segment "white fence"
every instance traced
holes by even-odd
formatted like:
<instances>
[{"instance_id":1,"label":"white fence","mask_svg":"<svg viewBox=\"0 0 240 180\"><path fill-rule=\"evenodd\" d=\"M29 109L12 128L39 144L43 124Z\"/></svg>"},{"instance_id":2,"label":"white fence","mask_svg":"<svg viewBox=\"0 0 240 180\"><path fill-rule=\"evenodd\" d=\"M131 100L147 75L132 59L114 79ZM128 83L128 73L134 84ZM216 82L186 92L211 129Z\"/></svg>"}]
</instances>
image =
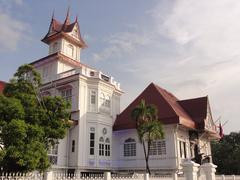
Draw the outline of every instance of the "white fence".
<instances>
[{"instance_id":1,"label":"white fence","mask_svg":"<svg viewBox=\"0 0 240 180\"><path fill-rule=\"evenodd\" d=\"M216 180L240 180L240 175L216 175Z\"/></svg>"}]
</instances>

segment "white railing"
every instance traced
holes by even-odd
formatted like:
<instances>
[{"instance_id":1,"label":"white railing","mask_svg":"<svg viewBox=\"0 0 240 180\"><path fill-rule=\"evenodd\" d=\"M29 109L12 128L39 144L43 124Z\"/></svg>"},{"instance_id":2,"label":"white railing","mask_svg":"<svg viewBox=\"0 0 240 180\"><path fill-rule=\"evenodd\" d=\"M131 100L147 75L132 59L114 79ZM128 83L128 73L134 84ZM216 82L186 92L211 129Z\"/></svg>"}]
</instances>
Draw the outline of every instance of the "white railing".
<instances>
[{"instance_id":1,"label":"white railing","mask_svg":"<svg viewBox=\"0 0 240 180\"><path fill-rule=\"evenodd\" d=\"M240 175L216 175L216 180L240 180Z\"/></svg>"},{"instance_id":2,"label":"white railing","mask_svg":"<svg viewBox=\"0 0 240 180\"><path fill-rule=\"evenodd\" d=\"M43 175L42 173L34 172L32 173L0 173L0 180L43 180Z\"/></svg>"},{"instance_id":3,"label":"white railing","mask_svg":"<svg viewBox=\"0 0 240 180\"><path fill-rule=\"evenodd\" d=\"M75 74L80 73L80 69L73 69L57 74L57 79L59 79L71 76Z\"/></svg>"}]
</instances>

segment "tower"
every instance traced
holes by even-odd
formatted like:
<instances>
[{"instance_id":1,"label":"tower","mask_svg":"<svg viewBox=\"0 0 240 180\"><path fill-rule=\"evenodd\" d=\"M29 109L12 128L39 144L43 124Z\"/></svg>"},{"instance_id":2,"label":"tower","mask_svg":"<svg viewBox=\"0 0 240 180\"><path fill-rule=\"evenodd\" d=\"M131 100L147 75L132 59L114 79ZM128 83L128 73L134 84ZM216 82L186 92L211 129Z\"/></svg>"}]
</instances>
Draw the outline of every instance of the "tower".
<instances>
[{"instance_id":1,"label":"tower","mask_svg":"<svg viewBox=\"0 0 240 180\"><path fill-rule=\"evenodd\" d=\"M80 27L78 22L78 18L77 15L75 21L71 23L70 18L70 8L68 8L67 14L64 22L62 23L54 18L54 12L53 14L49 28L48 32L42 40L42 42L43 42L49 45L49 55L53 54L58 52L76 61L80 62L80 55L81 49L88 47L82 38L80 32Z\"/></svg>"}]
</instances>

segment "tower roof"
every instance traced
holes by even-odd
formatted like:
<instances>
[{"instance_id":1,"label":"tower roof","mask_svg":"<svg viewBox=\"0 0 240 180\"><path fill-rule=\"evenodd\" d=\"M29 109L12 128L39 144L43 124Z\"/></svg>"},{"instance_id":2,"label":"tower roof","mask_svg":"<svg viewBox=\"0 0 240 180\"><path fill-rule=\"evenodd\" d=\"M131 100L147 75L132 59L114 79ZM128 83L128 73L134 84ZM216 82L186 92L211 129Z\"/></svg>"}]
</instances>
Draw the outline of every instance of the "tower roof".
<instances>
[{"instance_id":1,"label":"tower roof","mask_svg":"<svg viewBox=\"0 0 240 180\"><path fill-rule=\"evenodd\" d=\"M61 37L64 37L71 41L82 48L88 47L87 46L84 40L82 39L80 31L80 27L78 21L78 17L72 24L70 21L70 9L69 7L67 13L64 23L59 22L61 21L56 20L54 16L54 11L53 13L51 21L48 32L42 40L44 43L48 44L57 39ZM78 32L78 37L76 38L71 36L70 34L74 29L75 26L77 26Z\"/></svg>"}]
</instances>

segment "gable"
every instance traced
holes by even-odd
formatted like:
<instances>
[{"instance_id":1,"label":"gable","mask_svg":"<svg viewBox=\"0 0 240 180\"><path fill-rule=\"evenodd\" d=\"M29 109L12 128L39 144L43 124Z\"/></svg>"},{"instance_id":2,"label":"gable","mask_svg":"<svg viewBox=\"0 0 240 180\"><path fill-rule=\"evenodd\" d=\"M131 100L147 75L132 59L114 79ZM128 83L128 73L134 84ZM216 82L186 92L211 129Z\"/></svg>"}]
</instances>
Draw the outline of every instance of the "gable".
<instances>
[{"instance_id":1,"label":"gable","mask_svg":"<svg viewBox=\"0 0 240 180\"><path fill-rule=\"evenodd\" d=\"M144 99L147 104L152 104L156 106L158 110L158 116L160 121L164 124L181 124L187 127L191 128L195 128L195 124L193 120L191 118L184 110L180 105L177 98L173 95L164 89L161 88L152 83L125 109L120 115L117 116L113 129L116 130L128 129L132 129L136 128L136 124L135 123L131 118L131 113L134 108L139 104L142 99Z\"/></svg>"},{"instance_id":2,"label":"gable","mask_svg":"<svg viewBox=\"0 0 240 180\"><path fill-rule=\"evenodd\" d=\"M207 103L207 112L206 117L204 121L205 122L204 125L205 123L204 128L206 130L216 132L216 127L212 117L211 111L209 103Z\"/></svg>"}]
</instances>

